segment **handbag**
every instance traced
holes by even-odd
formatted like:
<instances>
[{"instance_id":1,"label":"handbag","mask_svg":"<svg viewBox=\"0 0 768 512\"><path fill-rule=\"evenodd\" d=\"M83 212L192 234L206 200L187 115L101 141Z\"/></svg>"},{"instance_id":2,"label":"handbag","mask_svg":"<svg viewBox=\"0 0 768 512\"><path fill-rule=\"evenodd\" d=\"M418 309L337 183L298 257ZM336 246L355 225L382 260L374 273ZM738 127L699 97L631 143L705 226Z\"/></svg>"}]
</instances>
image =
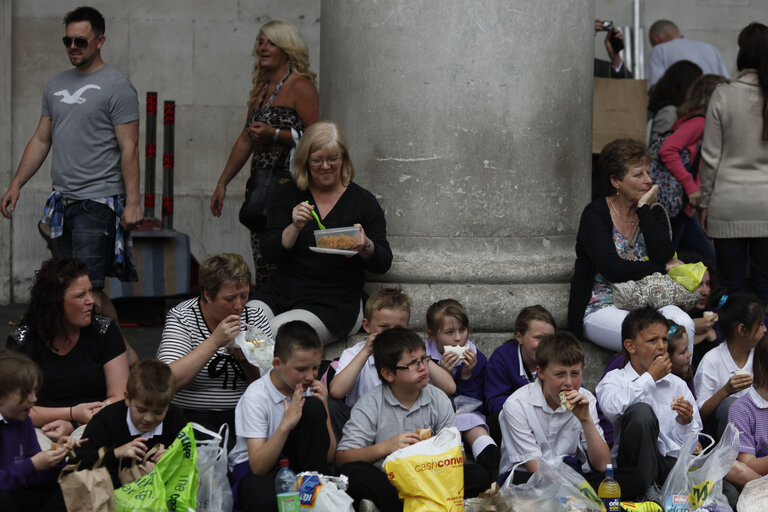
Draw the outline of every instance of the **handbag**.
<instances>
[{"instance_id":1,"label":"handbag","mask_svg":"<svg viewBox=\"0 0 768 512\"><path fill-rule=\"evenodd\" d=\"M283 171L285 158L289 153L289 148L285 147L275 160L272 168L261 168L253 169L246 185L245 199L239 211L239 222L253 232L261 232L265 230L269 205L276 192L278 186L291 180L290 172Z\"/></svg>"},{"instance_id":2,"label":"handbag","mask_svg":"<svg viewBox=\"0 0 768 512\"><path fill-rule=\"evenodd\" d=\"M646 306L651 306L655 308L659 308L670 305L675 305L684 310L689 310L693 308L701 297L698 291L690 292L668 275L657 272L637 280L611 284L613 291L614 304L617 308L631 311Z\"/></svg>"},{"instance_id":3,"label":"handbag","mask_svg":"<svg viewBox=\"0 0 768 512\"><path fill-rule=\"evenodd\" d=\"M58 480L67 510L81 512L116 512L116 502L111 477L107 469L101 465L106 452L102 446L99 450L99 458L90 470L78 470L81 463L70 464L62 468Z\"/></svg>"}]
</instances>

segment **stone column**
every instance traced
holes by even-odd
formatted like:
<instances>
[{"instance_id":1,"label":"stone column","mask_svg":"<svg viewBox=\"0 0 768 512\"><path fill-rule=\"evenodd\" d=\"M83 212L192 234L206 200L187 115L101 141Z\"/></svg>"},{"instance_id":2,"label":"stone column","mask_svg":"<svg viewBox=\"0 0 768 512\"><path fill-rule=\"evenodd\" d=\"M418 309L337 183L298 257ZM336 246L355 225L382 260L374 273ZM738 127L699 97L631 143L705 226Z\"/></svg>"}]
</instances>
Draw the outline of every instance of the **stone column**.
<instances>
[{"instance_id":1,"label":"stone column","mask_svg":"<svg viewBox=\"0 0 768 512\"><path fill-rule=\"evenodd\" d=\"M589 199L593 55L592 2L585 0L506 0L478 1L456 0L384 1L323 0L321 11L321 118L338 122L348 140L359 183L378 196L387 216L389 239L396 257L389 274L371 279L402 285L413 298L412 327L424 328L424 312L432 301L453 296L467 306L475 339L492 346L511 333L515 317L523 306L539 303L549 308L564 327L579 215Z\"/></svg>"},{"instance_id":2,"label":"stone column","mask_svg":"<svg viewBox=\"0 0 768 512\"><path fill-rule=\"evenodd\" d=\"M0 183L1 195L6 191L16 168L12 169L11 148L12 139L11 128L12 124L11 93L12 63L12 4L10 0L0 2L0 40L2 44L0 51L0 65L2 69L0 73L0 118L3 122L0 128ZM12 286L11 249L13 245L11 222L4 218L0 218L0 238L4 241L0 246L0 304L8 304L11 298Z\"/></svg>"}]
</instances>

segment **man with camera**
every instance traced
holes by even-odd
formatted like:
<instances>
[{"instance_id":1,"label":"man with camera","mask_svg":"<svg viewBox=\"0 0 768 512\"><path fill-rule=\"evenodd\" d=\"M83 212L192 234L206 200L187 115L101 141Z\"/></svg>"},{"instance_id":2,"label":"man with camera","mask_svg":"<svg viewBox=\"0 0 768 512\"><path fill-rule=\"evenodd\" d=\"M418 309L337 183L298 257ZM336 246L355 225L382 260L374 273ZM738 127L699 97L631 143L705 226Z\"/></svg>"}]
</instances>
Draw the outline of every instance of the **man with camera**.
<instances>
[{"instance_id":1,"label":"man with camera","mask_svg":"<svg viewBox=\"0 0 768 512\"><path fill-rule=\"evenodd\" d=\"M624 47L622 32L614 25L612 21L602 21L595 18L594 23L595 34L602 31L606 31L604 42L609 61L594 59L594 76L605 78L633 78L632 73L626 67L619 53Z\"/></svg>"}]
</instances>

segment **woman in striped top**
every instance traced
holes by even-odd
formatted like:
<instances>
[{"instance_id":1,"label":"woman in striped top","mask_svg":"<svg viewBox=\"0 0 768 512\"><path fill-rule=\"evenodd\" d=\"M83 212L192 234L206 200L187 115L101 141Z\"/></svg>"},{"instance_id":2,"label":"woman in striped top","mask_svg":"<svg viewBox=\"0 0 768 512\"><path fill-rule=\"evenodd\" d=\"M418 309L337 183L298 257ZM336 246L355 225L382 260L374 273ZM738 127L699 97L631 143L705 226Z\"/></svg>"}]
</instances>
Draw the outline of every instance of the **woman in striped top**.
<instances>
[{"instance_id":1,"label":"woman in striped top","mask_svg":"<svg viewBox=\"0 0 768 512\"><path fill-rule=\"evenodd\" d=\"M158 359L169 364L176 378L178 389L173 402L183 409L188 418L216 431L224 423L229 423L231 432L234 426L234 410L240 397L250 382L259 378L259 370L247 362L239 349L226 347L246 325L259 327L268 335L272 335L269 321L261 309L247 306L251 276L250 269L239 254L223 253L209 258L202 263L199 273L200 296L180 303L169 311L157 355Z\"/></svg>"}]
</instances>

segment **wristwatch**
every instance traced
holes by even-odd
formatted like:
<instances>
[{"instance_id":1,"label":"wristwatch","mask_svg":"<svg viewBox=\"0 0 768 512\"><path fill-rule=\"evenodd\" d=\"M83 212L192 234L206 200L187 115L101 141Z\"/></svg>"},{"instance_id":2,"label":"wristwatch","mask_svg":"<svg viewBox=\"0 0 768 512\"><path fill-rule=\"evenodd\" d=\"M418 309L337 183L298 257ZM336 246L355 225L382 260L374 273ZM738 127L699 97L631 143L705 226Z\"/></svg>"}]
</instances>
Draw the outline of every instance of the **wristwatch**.
<instances>
[{"instance_id":1,"label":"wristwatch","mask_svg":"<svg viewBox=\"0 0 768 512\"><path fill-rule=\"evenodd\" d=\"M366 251L371 247L371 240L367 238L366 237L366 241L364 245L363 250Z\"/></svg>"},{"instance_id":2,"label":"wristwatch","mask_svg":"<svg viewBox=\"0 0 768 512\"><path fill-rule=\"evenodd\" d=\"M273 138L274 143L275 142L278 142L279 140L280 127L279 129L278 127L275 131Z\"/></svg>"}]
</instances>

